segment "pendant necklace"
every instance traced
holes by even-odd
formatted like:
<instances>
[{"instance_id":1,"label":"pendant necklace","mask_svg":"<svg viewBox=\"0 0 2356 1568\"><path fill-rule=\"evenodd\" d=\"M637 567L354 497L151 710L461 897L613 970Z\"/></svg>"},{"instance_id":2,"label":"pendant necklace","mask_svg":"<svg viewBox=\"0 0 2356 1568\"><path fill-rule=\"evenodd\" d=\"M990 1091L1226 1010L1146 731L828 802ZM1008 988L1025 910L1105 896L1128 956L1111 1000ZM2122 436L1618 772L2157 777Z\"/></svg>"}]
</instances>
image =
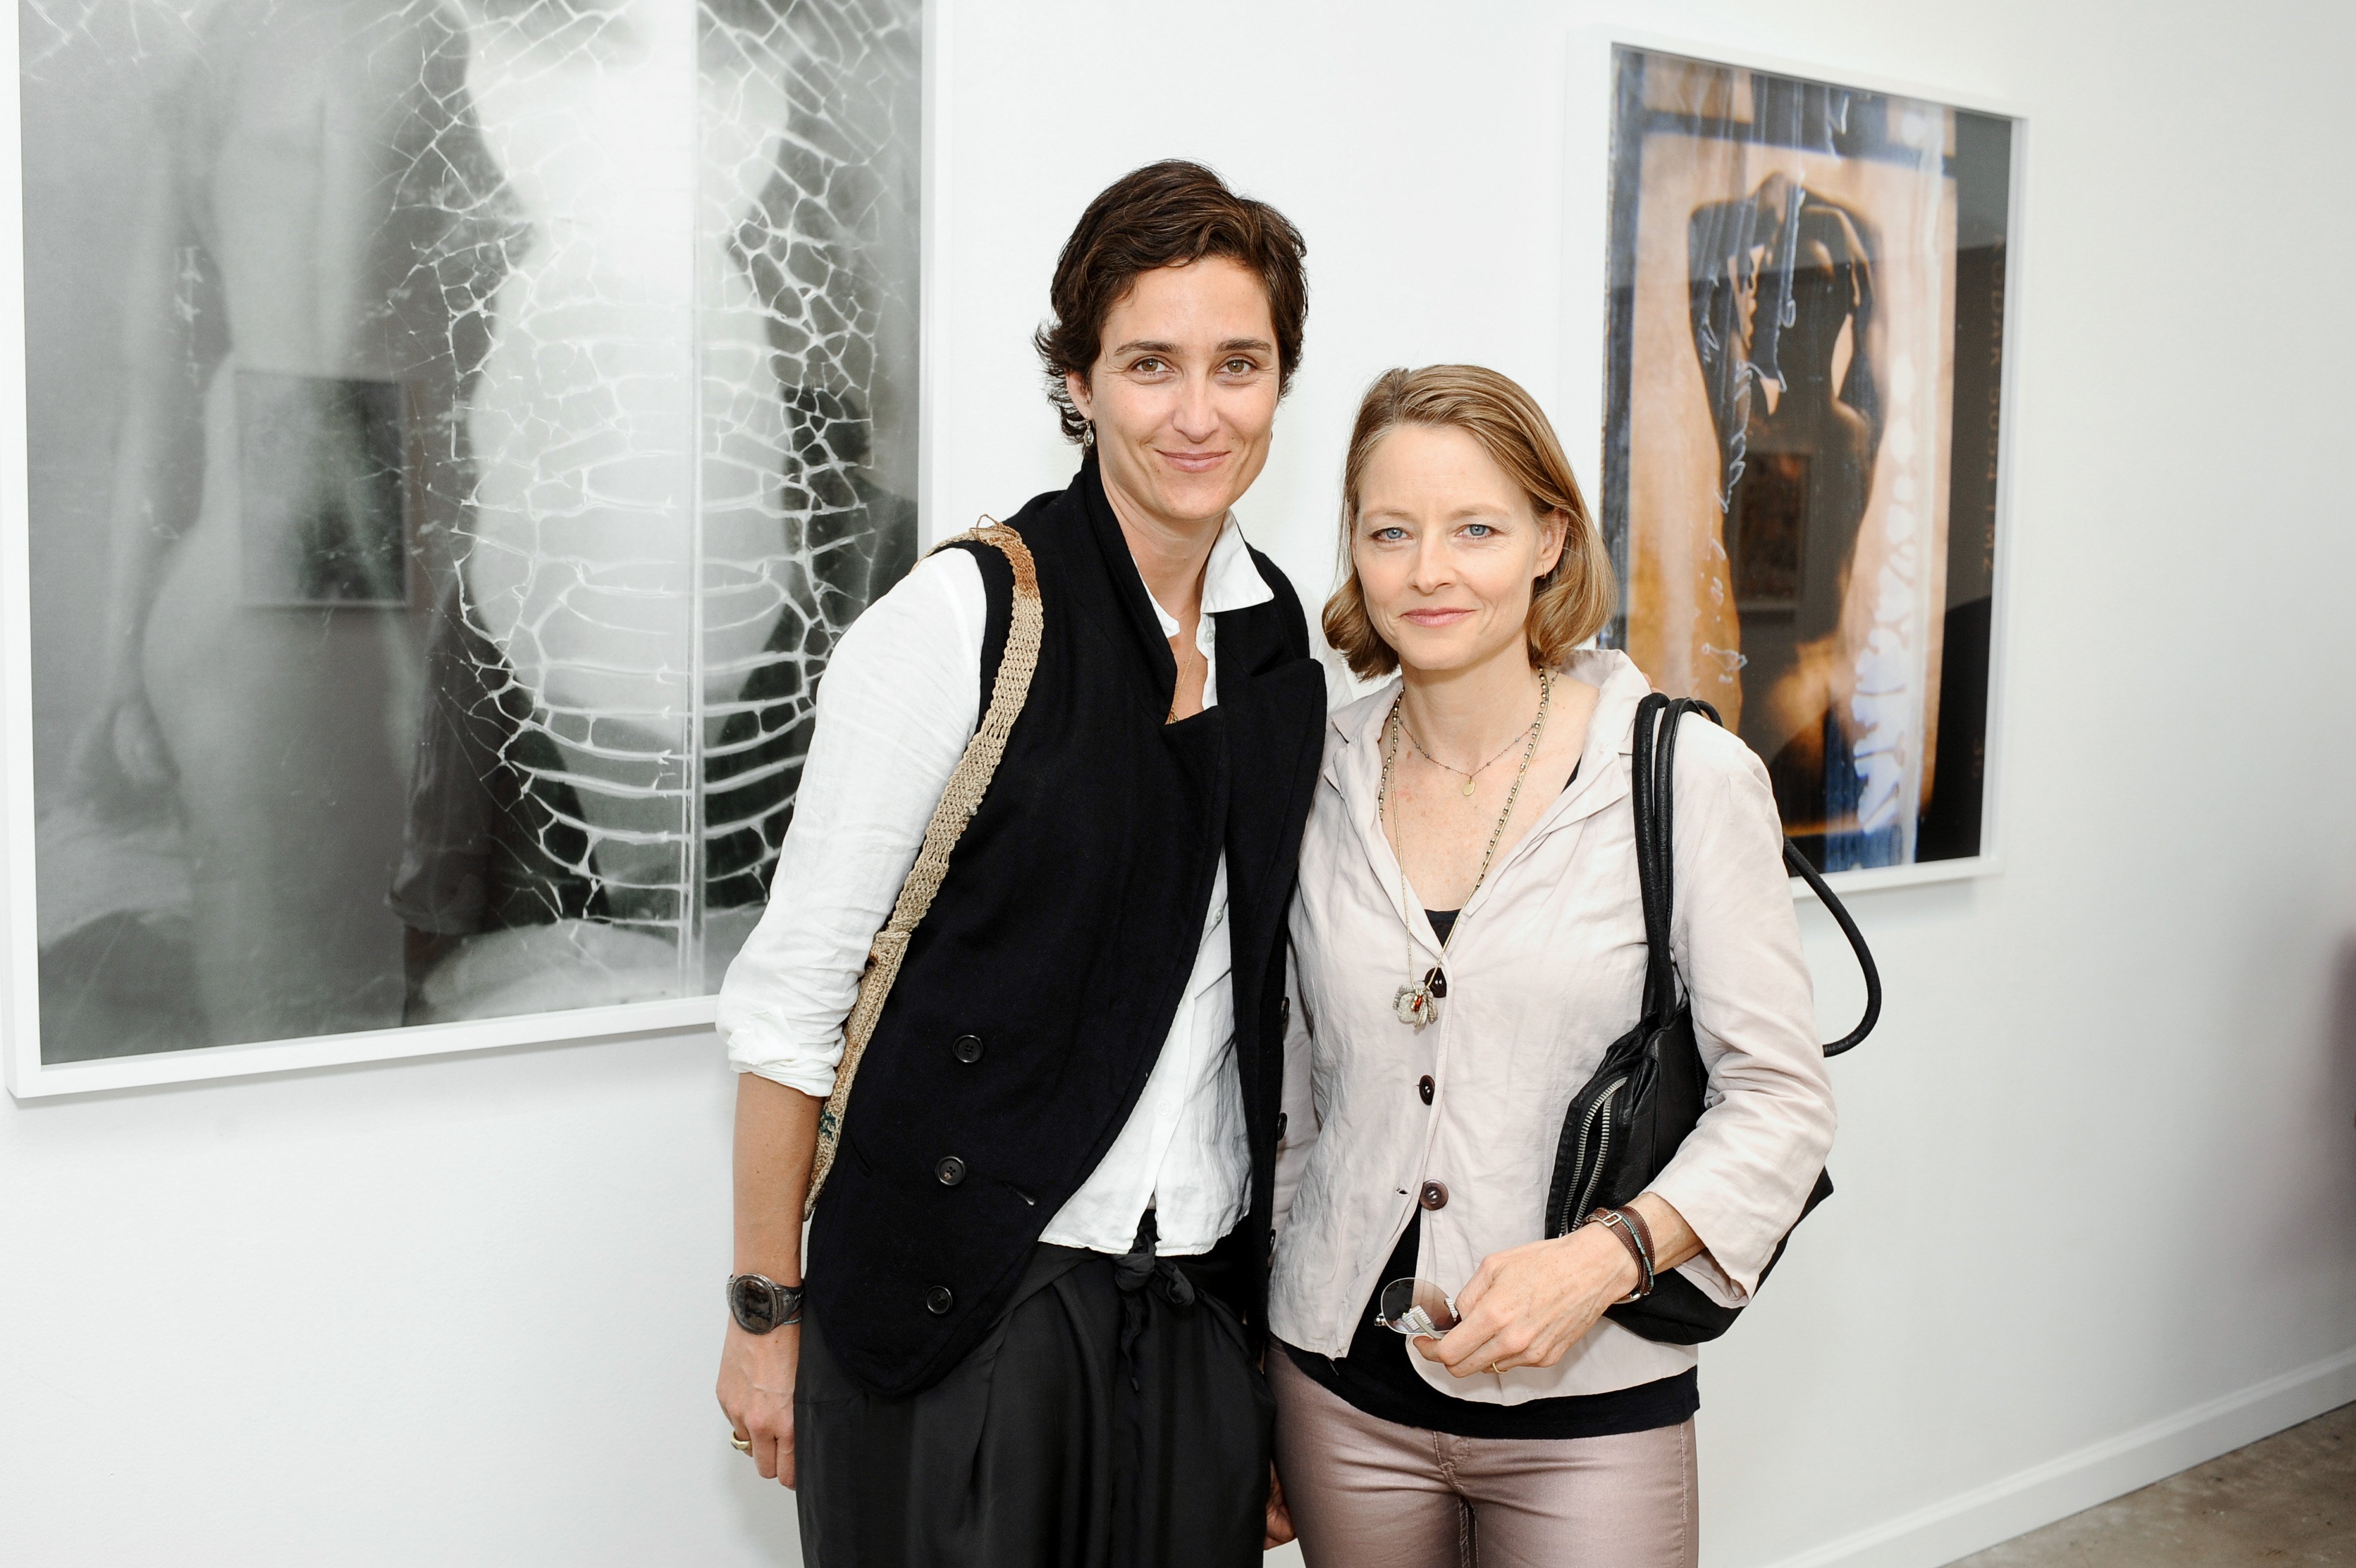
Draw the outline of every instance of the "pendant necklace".
<instances>
[{"instance_id":1,"label":"pendant necklace","mask_svg":"<svg viewBox=\"0 0 2356 1568\"><path fill-rule=\"evenodd\" d=\"M1494 765L1511 750L1513 745L1521 742L1524 737L1517 736L1487 761L1469 772L1440 760L1424 747L1410 727L1406 725L1402 712L1398 724L1411 747L1430 763L1464 779L1459 792L1468 798L1475 792L1478 776ZM1540 720L1533 722L1533 731Z\"/></svg>"},{"instance_id":2,"label":"pendant necklace","mask_svg":"<svg viewBox=\"0 0 2356 1568\"><path fill-rule=\"evenodd\" d=\"M1419 982L1400 985L1394 994L1394 1012L1400 1021L1419 1030L1437 1018L1439 1002L1448 994L1444 965L1454 939L1464 924L1462 911L1440 947L1440 962L1431 967ZM1467 907L1483 884L1540 741L1551 702L1551 671L1539 669L1540 696L1537 714L1529 730L1519 768L1500 817L1491 836L1475 883L1464 902ZM1399 736L1404 732L1403 689L1389 715L1377 811L1386 820L1390 816L1392 788ZM1414 944L1406 877L1404 817L1392 823L1398 832L1399 900L1406 934L1407 970L1411 976L1414 969ZM1409 736L1410 743L1430 761L1430 755ZM1469 775L1463 793L1471 794L1472 780Z\"/></svg>"}]
</instances>

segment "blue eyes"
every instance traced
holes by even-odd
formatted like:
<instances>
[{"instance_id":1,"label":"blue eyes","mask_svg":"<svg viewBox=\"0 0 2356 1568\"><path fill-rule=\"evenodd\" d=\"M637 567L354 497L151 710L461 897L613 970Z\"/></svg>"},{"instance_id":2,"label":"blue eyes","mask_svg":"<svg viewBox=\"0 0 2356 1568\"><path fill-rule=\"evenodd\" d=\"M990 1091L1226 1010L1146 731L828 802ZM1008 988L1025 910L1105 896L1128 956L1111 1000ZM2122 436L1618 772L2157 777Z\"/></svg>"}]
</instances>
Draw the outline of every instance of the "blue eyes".
<instances>
[{"instance_id":1,"label":"blue eyes","mask_svg":"<svg viewBox=\"0 0 2356 1568\"><path fill-rule=\"evenodd\" d=\"M1374 542L1394 542L1406 541L1409 537L1406 529L1397 526L1386 526L1374 531L1370 536ZM1466 537L1474 540L1484 540L1497 534L1498 531L1494 525L1476 522L1464 525L1460 532Z\"/></svg>"}]
</instances>

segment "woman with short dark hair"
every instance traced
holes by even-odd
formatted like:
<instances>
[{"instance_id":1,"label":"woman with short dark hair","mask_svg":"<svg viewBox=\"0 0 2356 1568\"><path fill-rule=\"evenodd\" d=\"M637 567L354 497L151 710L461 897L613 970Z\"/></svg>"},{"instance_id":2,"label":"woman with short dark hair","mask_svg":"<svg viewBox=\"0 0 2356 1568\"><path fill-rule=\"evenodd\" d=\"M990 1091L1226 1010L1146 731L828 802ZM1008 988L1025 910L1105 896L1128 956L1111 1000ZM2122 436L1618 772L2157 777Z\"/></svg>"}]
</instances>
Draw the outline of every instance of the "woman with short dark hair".
<instances>
[{"instance_id":1,"label":"woman with short dark hair","mask_svg":"<svg viewBox=\"0 0 2356 1568\"><path fill-rule=\"evenodd\" d=\"M1584 647L1610 614L1612 573L1547 416L1519 385L1479 366L1387 372L1365 395L1344 468L1343 540L1349 577L1325 607L1324 630L1360 676L1399 675L1332 717L1292 923L1298 984L1269 1322L1284 1490L1311 1568L1453 1568L1468 1530L1483 1563L1690 1568L1695 1560L1695 1351L1643 1337L1602 1314L1675 1268L1722 1307L1748 1300L1822 1169L1835 1120L1765 769L1738 738L1703 722L1686 724L1674 762L1674 915L1667 936L1708 1075L1708 1110L1645 1192L1549 1240L1545 1208L1567 1107L1639 1014L1648 949L1635 858L1630 752L1647 680L1622 652Z\"/></svg>"},{"instance_id":2,"label":"woman with short dark hair","mask_svg":"<svg viewBox=\"0 0 2356 1568\"><path fill-rule=\"evenodd\" d=\"M1324 713L1324 685L1292 587L1243 537L1230 510L1264 467L1277 405L1300 359L1305 297L1300 236L1280 215L1193 164L1162 163L1119 180L1089 206L1061 255L1038 348L1065 431L1084 451L1072 483L932 554L851 627L817 695L817 727L766 917L727 976L718 1016L737 1070L735 1270L718 1399L762 1475L797 1484L806 1560L825 1568L925 1563L1118 1565L1256 1563L1270 1531L1271 1400L1258 1365L1280 1101L1285 916ZM817 1180L806 1288L799 1252L805 1194Z\"/></svg>"}]
</instances>

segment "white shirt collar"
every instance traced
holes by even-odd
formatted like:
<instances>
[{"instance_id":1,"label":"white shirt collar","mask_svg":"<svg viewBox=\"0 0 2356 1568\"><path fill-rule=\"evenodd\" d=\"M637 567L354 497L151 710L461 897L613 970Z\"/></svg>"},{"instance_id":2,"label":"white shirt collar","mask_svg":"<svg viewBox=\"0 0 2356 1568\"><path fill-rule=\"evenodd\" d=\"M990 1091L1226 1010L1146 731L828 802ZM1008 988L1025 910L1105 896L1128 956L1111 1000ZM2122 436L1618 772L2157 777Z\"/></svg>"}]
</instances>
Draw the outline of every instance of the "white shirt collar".
<instances>
[{"instance_id":1,"label":"white shirt collar","mask_svg":"<svg viewBox=\"0 0 2356 1568\"><path fill-rule=\"evenodd\" d=\"M1233 511L1228 512L1205 567L1201 611L1205 618L1271 601L1275 596L1257 568ZM1148 592L1164 638L1178 636L1181 624Z\"/></svg>"}]
</instances>

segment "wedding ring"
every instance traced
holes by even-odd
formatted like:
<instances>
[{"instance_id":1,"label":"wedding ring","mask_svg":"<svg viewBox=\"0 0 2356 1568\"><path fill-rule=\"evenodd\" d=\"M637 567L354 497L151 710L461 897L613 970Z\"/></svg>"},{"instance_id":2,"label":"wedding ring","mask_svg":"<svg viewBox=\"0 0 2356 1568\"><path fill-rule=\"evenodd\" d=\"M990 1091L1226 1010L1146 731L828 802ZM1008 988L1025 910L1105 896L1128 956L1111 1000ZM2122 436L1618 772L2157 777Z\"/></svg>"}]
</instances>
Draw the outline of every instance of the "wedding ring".
<instances>
[{"instance_id":1,"label":"wedding ring","mask_svg":"<svg viewBox=\"0 0 2356 1568\"><path fill-rule=\"evenodd\" d=\"M749 1454L752 1448L751 1440L747 1437L740 1437L732 1433L730 1440L732 1446L740 1452Z\"/></svg>"}]
</instances>

